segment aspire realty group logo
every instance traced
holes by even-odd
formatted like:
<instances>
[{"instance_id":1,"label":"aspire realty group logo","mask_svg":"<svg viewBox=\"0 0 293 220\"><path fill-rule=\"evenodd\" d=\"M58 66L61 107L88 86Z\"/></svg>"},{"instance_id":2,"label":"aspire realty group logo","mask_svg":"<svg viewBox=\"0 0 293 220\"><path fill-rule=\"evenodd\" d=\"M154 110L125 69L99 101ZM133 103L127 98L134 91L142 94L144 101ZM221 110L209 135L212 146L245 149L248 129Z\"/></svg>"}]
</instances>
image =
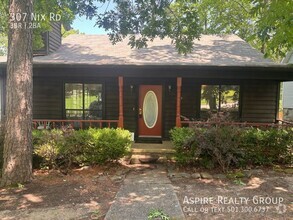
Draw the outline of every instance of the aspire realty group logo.
<instances>
[{"instance_id":1,"label":"aspire realty group logo","mask_svg":"<svg viewBox=\"0 0 293 220\"><path fill-rule=\"evenodd\" d=\"M12 29L32 29L41 28L42 26L42 22L56 22L61 21L62 17L60 14L52 12L46 14L36 13L10 13L9 16L9 28Z\"/></svg>"},{"instance_id":2,"label":"aspire realty group logo","mask_svg":"<svg viewBox=\"0 0 293 220\"><path fill-rule=\"evenodd\" d=\"M262 214L271 212L275 212L279 214L283 214L287 212L287 208L284 202L284 197L257 196L249 197L241 197L243 196L235 197L218 196L210 197L193 197L185 196L183 200L183 212L192 214L201 213L205 214L210 213L216 214L223 213L257 213Z\"/></svg>"}]
</instances>

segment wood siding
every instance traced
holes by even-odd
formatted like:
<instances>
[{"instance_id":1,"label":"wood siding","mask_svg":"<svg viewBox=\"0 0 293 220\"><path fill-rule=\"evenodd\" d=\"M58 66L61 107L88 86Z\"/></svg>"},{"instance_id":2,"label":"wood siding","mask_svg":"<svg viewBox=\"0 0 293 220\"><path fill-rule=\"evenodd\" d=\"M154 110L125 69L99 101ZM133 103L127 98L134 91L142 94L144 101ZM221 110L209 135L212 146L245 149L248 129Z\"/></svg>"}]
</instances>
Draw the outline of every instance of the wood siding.
<instances>
[{"instance_id":1,"label":"wood siding","mask_svg":"<svg viewBox=\"0 0 293 220\"><path fill-rule=\"evenodd\" d=\"M182 90L181 107L181 115L189 119L190 120L195 120L199 118L200 116L200 97L201 87L198 80L187 78L183 78Z\"/></svg>"},{"instance_id":2,"label":"wood siding","mask_svg":"<svg viewBox=\"0 0 293 220\"><path fill-rule=\"evenodd\" d=\"M278 108L279 96L279 83L274 81L268 81L266 82L262 81L245 81L242 86L242 103L241 120L249 122L269 122L267 123L275 122Z\"/></svg>"},{"instance_id":3,"label":"wood siding","mask_svg":"<svg viewBox=\"0 0 293 220\"><path fill-rule=\"evenodd\" d=\"M100 70L94 73L88 70L80 69L78 74L78 69L72 68L53 71L50 69L35 69L34 74L34 107L33 112L36 119L65 119L64 108L64 82L97 83L102 83L104 95L103 99L104 103L103 108L103 119L118 119L119 109L119 95L118 78L117 69L112 73ZM201 85L210 84L224 84L240 85L241 94L240 97L240 120L251 122L275 122L278 105L278 82L271 80L243 80L207 79L185 78L183 76L182 83L181 114L187 118L197 120L200 116L200 99ZM124 77L123 95L124 101L124 128L129 130L137 135L138 130L137 126L139 85L163 85L163 138L168 138L170 129L175 126L176 112L176 77L147 77Z\"/></svg>"},{"instance_id":4,"label":"wood siding","mask_svg":"<svg viewBox=\"0 0 293 220\"><path fill-rule=\"evenodd\" d=\"M104 108L103 106L104 114L104 119L115 120L119 119L118 118L119 112L119 95L118 78L106 78L103 83L104 89L104 96L103 94L104 102Z\"/></svg>"},{"instance_id":5,"label":"wood siding","mask_svg":"<svg viewBox=\"0 0 293 220\"><path fill-rule=\"evenodd\" d=\"M48 52L51 53L57 50L61 45L61 40L62 42L61 35L61 23L59 22L52 22L51 25L52 30L49 32L48 33Z\"/></svg>"},{"instance_id":6,"label":"wood siding","mask_svg":"<svg viewBox=\"0 0 293 220\"><path fill-rule=\"evenodd\" d=\"M63 89L62 80L59 80L47 78L34 78L33 93L33 118L36 119L62 119L63 117L63 92L64 94Z\"/></svg>"},{"instance_id":7,"label":"wood siding","mask_svg":"<svg viewBox=\"0 0 293 220\"><path fill-rule=\"evenodd\" d=\"M42 48L38 49L33 52L35 56L42 56L50 54L48 53L52 53L55 51L60 47L62 42L61 29L61 23L59 22L53 22L49 25L51 25L51 30L42 34L42 38L44 46Z\"/></svg>"}]
</instances>

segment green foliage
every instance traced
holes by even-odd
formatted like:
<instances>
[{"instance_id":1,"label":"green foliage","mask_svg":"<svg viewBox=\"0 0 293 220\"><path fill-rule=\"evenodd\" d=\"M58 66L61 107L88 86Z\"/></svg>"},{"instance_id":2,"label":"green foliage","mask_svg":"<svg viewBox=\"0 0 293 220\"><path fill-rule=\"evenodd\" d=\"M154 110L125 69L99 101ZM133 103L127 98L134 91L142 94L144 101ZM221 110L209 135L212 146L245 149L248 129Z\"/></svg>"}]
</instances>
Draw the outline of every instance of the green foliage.
<instances>
[{"instance_id":1,"label":"green foliage","mask_svg":"<svg viewBox=\"0 0 293 220\"><path fill-rule=\"evenodd\" d=\"M252 6L250 0L239 0L235 1L219 0L216 1L212 0L201 0L197 2L198 7L201 27L203 27L203 34L229 34L234 33L244 39L250 34L252 18L250 12Z\"/></svg>"},{"instance_id":2,"label":"green foliage","mask_svg":"<svg viewBox=\"0 0 293 220\"><path fill-rule=\"evenodd\" d=\"M57 14L61 16L61 23L67 27L74 21L75 15L83 8L76 8L76 1L60 0L41 0L37 1L34 1L33 10L35 15L44 15L46 20L40 19L35 22L40 24L40 28L33 28L33 48L38 49L43 47L42 33L46 32L51 30L50 22L50 13ZM9 12L8 11L9 7L8 5L8 1L1 1L0 4L0 55L7 55L7 40ZM26 17L31 17L30 15Z\"/></svg>"},{"instance_id":3,"label":"green foliage","mask_svg":"<svg viewBox=\"0 0 293 220\"><path fill-rule=\"evenodd\" d=\"M115 9L97 15L97 21L97 25L104 28L109 32L110 40L115 44L130 35L129 42L130 46L139 48L144 47L156 37L170 37L175 45L178 51L185 54L191 52L193 47L193 40L200 37L201 34L235 34L248 42L267 56L278 61L293 47L292 13L293 3L291 0L239 0L235 1L219 0L201 0L197 1L189 0L178 0L172 1L166 0L156 1L150 0L122 1L116 0L113 1L116 5ZM96 14L96 8L90 5L88 12L89 17L94 17Z\"/></svg>"},{"instance_id":4,"label":"green foliage","mask_svg":"<svg viewBox=\"0 0 293 220\"><path fill-rule=\"evenodd\" d=\"M171 139L175 147L180 147L186 143L186 141L194 135L194 132L192 128L185 127L181 128L174 127L170 132L171 138Z\"/></svg>"},{"instance_id":5,"label":"green foliage","mask_svg":"<svg viewBox=\"0 0 293 220\"><path fill-rule=\"evenodd\" d=\"M292 14L293 2L290 0L269 0L271 1L263 0L242 0L232 1L220 0L216 1L212 0L202 0L198 2L198 7L201 26L204 27L203 33L208 34L236 34L240 37L248 42L255 48L261 51L266 56L278 61L285 56L285 53L291 50L293 45Z\"/></svg>"},{"instance_id":6,"label":"green foliage","mask_svg":"<svg viewBox=\"0 0 293 220\"><path fill-rule=\"evenodd\" d=\"M109 35L112 42L114 44L129 36L129 46L139 48L146 47L148 42L157 37L161 38L170 37L180 53L189 53L192 49L194 38L199 38L200 30L198 23L197 9L193 1L176 1L172 5L169 0L154 1L150 0L122 1L115 0L116 8L114 9L98 15L97 20L97 25L104 28L106 31L110 31Z\"/></svg>"},{"instance_id":7,"label":"green foliage","mask_svg":"<svg viewBox=\"0 0 293 220\"><path fill-rule=\"evenodd\" d=\"M1 33L0 36L0 56L6 55L8 51L7 50L8 39L7 38L4 34Z\"/></svg>"},{"instance_id":8,"label":"green foliage","mask_svg":"<svg viewBox=\"0 0 293 220\"><path fill-rule=\"evenodd\" d=\"M88 130L75 130L71 129L55 130L47 131L49 130L33 131L34 154L42 157L44 161L44 165L50 168L61 168L67 170L73 163L80 164L86 163L87 164L102 164L111 161L117 160L125 155L129 152L131 143L130 138L130 132L122 129L109 129L111 128L97 129L91 128Z\"/></svg>"},{"instance_id":9,"label":"green foliage","mask_svg":"<svg viewBox=\"0 0 293 220\"><path fill-rule=\"evenodd\" d=\"M85 33L80 33L79 30L71 29L67 30L64 28L64 24L63 26L62 24L61 29L62 38L65 38L70 35L77 34L83 34Z\"/></svg>"},{"instance_id":10,"label":"green foliage","mask_svg":"<svg viewBox=\"0 0 293 220\"><path fill-rule=\"evenodd\" d=\"M159 209L153 209L153 211L152 209L148 215L148 219L151 220L159 219L162 220L170 220L170 217L161 210Z\"/></svg>"},{"instance_id":11,"label":"green foliage","mask_svg":"<svg viewBox=\"0 0 293 220\"><path fill-rule=\"evenodd\" d=\"M271 1L263 0L255 0L252 2L254 6L251 11L251 15L255 18L254 29L251 36L252 42L256 44L254 45L263 50L264 54L268 57L278 60L286 55L286 52L289 52L293 47L293 29L292 31L293 22L292 15L293 1L289 0L269 0Z\"/></svg>"},{"instance_id":12,"label":"green foliage","mask_svg":"<svg viewBox=\"0 0 293 220\"><path fill-rule=\"evenodd\" d=\"M173 128L170 132L170 136L175 148L175 152L176 161L180 164L184 165L185 164L192 163L196 158L197 145L192 143L188 144L190 145L185 144L194 136L194 130L190 128L185 127L181 128Z\"/></svg>"},{"instance_id":13,"label":"green foliage","mask_svg":"<svg viewBox=\"0 0 293 220\"><path fill-rule=\"evenodd\" d=\"M112 3L116 6L114 9L99 13L97 3L107 3L107 0L87 0L83 1L75 0L71 1L65 0L51 0L49 1L41 0L34 2L34 9L36 13L43 13L54 12L62 15L62 23L69 34L76 31L70 29L70 25L73 20L75 15L85 16L90 19L96 18L97 26L101 27L108 31L110 39L114 44L129 36L129 46L139 48L146 47L148 43L156 37L163 38L170 37L179 52L185 54L191 52L193 48L193 40L199 38L201 34L236 34L269 57L278 61L293 47L292 13L293 3L291 0L239 0L235 1L217 0L201 0L197 1L189 0L177 0L173 1L165 0L156 1L150 0L138 0L134 1L128 0L121 1L115 0ZM6 33L8 21L8 8L7 1L1 1L0 7L0 32ZM41 42L40 33L50 29L48 19L42 23L42 28L34 30L34 47L37 48L41 46Z\"/></svg>"},{"instance_id":14,"label":"green foliage","mask_svg":"<svg viewBox=\"0 0 293 220\"><path fill-rule=\"evenodd\" d=\"M196 127L189 131L191 135L184 136L187 128L176 128L171 131L171 138L175 146L176 151L175 158L182 164L197 163L207 168L212 168L218 165L226 173L230 168L234 168L250 165L292 164L293 132L293 128L287 128L280 129L276 128L265 129L249 128L243 128L227 125L211 125L207 127Z\"/></svg>"},{"instance_id":15,"label":"green foliage","mask_svg":"<svg viewBox=\"0 0 293 220\"><path fill-rule=\"evenodd\" d=\"M61 130L50 130L52 131L45 130L41 130L43 131L34 131L33 134L34 154L38 155L44 159L44 166L48 166L50 168L57 168L57 159L60 153L60 148L63 144L64 139L63 138L63 134Z\"/></svg>"},{"instance_id":16,"label":"green foliage","mask_svg":"<svg viewBox=\"0 0 293 220\"><path fill-rule=\"evenodd\" d=\"M242 143L242 147L246 153L245 158L245 162L257 165L269 165L275 163L279 163L288 164L292 163L293 133L293 129L280 129L272 128L265 130L258 129L254 128L250 128L252 129L245 130L242 135L243 138Z\"/></svg>"},{"instance_id":17,"label":"green foliage","mask_svg":"<svg viewBox=\"0 0 293 220\"><path fill-rule=\"evenodd\" d=\"M8 12L8 1L0 1L0 35L5 33L7 31L8 25L8 17L9 19Z\"/></svg>"},{"instance_id":18,"label":"green foliage","mask_svg":"<svg viewBox=\"0 0 293 220\"><path fill-rule=\"evenodd\" d=\"M130 144L131 144L130 139L130 132L120 129L112 129L106 128L102 130L91 129L87 130L92 138L92 142L88 147L85 152L88 162L93 163L101 164L107 161L116 160L126 155L129 150Z\"/></svg>"},{"instance_id":19,"label":"green foliage","mask_svg":"<svg viewBox=\"0 0 293 220\"><path fill-rule=\"evenodd\" d=\"M223 172L227 172L232 165L238 165L239 161L241 158L243 153L239 148L241 131L237 127L229 126L211 126L207 128L194 128L195 132L195 136L190 139L190 144L197 144L197 154L203 163L207 165L207 161L209 161L208 165L212 168L217 165L219 165Z\"/></svg>"}]
</instances>

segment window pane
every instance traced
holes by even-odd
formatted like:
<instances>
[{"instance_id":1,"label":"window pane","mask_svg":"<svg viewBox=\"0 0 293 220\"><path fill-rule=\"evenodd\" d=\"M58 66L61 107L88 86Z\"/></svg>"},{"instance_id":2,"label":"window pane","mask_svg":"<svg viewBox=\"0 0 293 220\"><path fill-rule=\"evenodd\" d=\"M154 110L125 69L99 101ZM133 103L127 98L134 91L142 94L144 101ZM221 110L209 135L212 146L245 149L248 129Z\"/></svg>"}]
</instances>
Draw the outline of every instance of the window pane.
<instances>
[{"instance_id":1,"label":"window pane","mask_svg":"<svg viewBox=\"0 0 293 220\"><path fill-rule=\"evenodd\" d=\"M85 119L101 119L102 117L102 85L100 84L85 84L84 87L85 91L84 89L85 95L84 94L85 99Z\"/></svg>"},{"instance_id":2,"label":"window pane","mask_svg":"<svg viewBox=\"0 0 293 220\"><path fill-rule=\"evenodd\" d=\"M66 110L66 119L83 119L83 110Z\"/></svg>"},{"instance_id":3,"label":"window pane","mask_svg":"<svg viewBox=\"0 0 293 220\"><path fill-rule=\"evenodd\" d=\"M239 85L202 85L201 90L201 113L200 117L203 119L208 119L210 115L209 116L210 111L211 113L222 112L228 112L229 118L236 120L239 118Z\"/></svg>"},{"instance_id":4,"label":"window pane","mask_svg":"<svg viewBox=\"0 0 293 220\"><path fill-rule=\"evenodd\" d=\"M219 86L217 85L202 85L201 90L201 111L210 111L214 112L218 111L219 105L218 107L219 99Z\"/></svg>"},{"instance_id":5,"label":"window pane","mask_svg":"<svg viewBox=\"0 0 293 220\"><path fill-rule=\"evenodd\" d=\"M68 109L83 109L83 99L82 84L67 83L66 85L65 83L65 108Z\"/></svg>"},{"instance_id":6,"label":"window pane","mask_svg":"<svg viewBox=\"0 0 293 220\"><path fill-rule=\"evenodd\" d=\"M239 106L239 86L237 85L222 85L221 88L221 111L228 112L238 112Z\"/></svg>"}]
</instances>

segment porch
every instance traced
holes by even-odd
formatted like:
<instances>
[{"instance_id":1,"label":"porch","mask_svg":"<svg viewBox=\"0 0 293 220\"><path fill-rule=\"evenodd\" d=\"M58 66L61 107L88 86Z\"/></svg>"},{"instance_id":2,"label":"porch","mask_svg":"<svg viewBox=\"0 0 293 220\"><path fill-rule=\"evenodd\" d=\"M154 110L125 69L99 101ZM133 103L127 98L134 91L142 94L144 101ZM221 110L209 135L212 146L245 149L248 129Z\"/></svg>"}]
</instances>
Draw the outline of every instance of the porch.
<instances>
[{"instance_id":1,"label":"porch","mask_svg":"<svg viewBox=\"0 0 293 220\"><path fill-rule=\"evenodd\" d=\"M53 79L41 78L34 79L34 120L33 125L34 129L59 128L65 126L70 126L76 129L84 129L90 127L117 127L124 128L133 133L136 142L161 142L169 139L169 131L174 127L190 126L205 121L209 110L217 111L230 105L237 111L233 112L237 118L236 123L241 123L253 126L271 125L277 123L278 93L278 81L245 80L235 79L201 79L186 77L147 77L121 76L104 77L102 82L100 77L93 77L91 75L83 78L82 83L79 77L69 79L68 75ZM209 86L216 91L224 87L230 88L229 93L237 94L237 98L233 103L225 102L220 91L214 98L217 102L214 110L211 105L203 95L204 89ZM84 106L77 110L77 104ZM52 91L51 86L59 89ZM80 100L72 102L75 98ZM229 101L233 99L228 96Z\"/></svg>"}]
</instances>

